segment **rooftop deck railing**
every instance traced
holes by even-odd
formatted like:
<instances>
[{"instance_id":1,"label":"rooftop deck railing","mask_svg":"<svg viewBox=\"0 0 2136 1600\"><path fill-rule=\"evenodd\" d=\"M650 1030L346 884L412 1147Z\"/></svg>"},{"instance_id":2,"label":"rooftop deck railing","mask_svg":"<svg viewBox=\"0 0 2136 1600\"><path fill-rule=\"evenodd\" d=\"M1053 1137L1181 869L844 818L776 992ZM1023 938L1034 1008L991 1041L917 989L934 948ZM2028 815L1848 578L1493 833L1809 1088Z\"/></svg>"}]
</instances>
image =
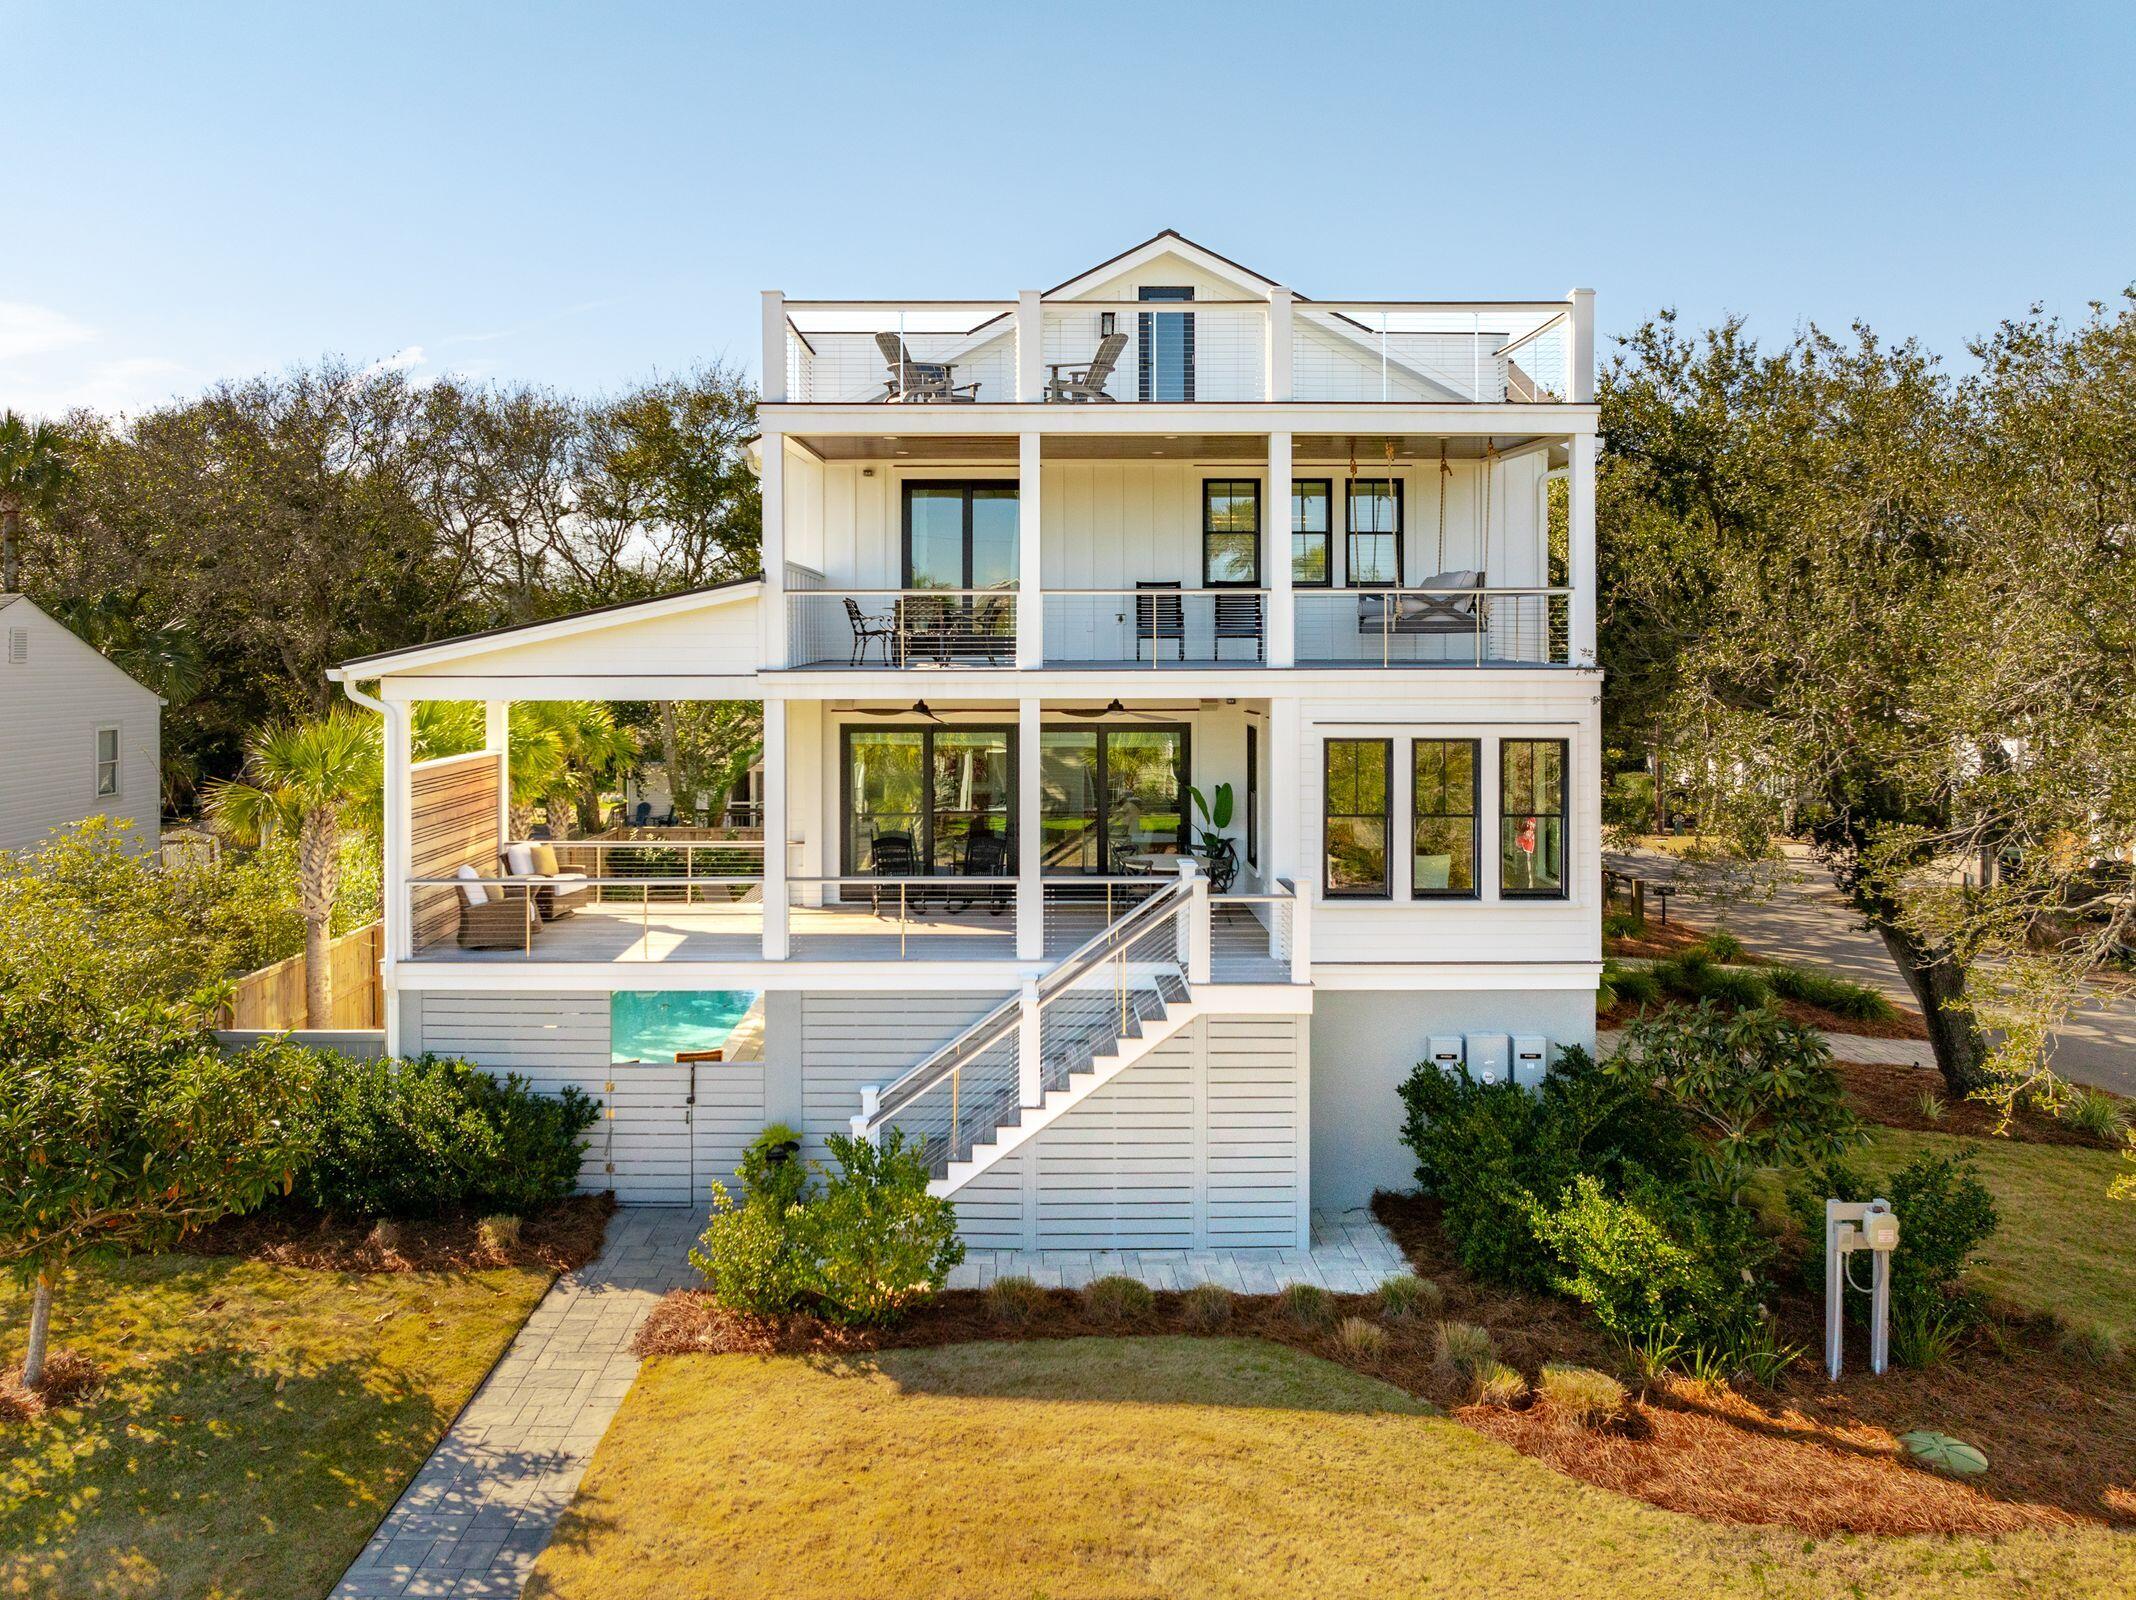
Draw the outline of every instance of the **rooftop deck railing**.
<instances>
[{"instance_id":1,"label":"rooftop deck railing","mask_svg":"<svg viewBox=\"0 0 2136 1600\"><path fill-rule=\"evenodd\" d=\"M1584 298L1520 301L1308 301L1280 292L1267 298L1178 300L1115 299L922 301L808 301L766 296L766 400L824 404L1171 403L1327 402L1342 403L1553 403L1591 393L1591 302Z\"/></svg>"},{"instance_id":2,"label":"rooftop deck railing","mask_svg":"<svg viewBox=\"0 0 2136 1600\"><path fill-rule=\"evenodd\" d=\"M1409 588L1300 590L1294 596L1296 661L1302 666L1469 667L1492 665L1568 666L1570 589L1534 587Z\"/></svg>"}]
</instances>

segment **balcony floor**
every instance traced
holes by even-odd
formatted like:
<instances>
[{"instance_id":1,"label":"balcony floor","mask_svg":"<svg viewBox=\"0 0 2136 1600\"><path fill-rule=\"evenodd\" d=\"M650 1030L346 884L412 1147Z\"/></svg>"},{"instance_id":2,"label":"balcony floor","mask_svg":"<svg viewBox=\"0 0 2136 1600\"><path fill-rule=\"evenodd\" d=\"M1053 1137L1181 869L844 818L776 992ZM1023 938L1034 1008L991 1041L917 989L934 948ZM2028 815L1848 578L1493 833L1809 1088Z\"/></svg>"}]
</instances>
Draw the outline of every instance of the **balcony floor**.
<instances>
[{"instance_id":1,"label":"balcony floor","mask_svg":"<svg viewBox=\"0 0 2136 1600\"><path fill-rule=\"evenodd\" d=\"M488 964L529 962L626 963L753 962L762 958L759 906L743 902L719 906L670 904L590 906L536 931L531 950L464 950L447 943L425 950L416 959ZM911 909L901 925L892 892L878 916L865 904L791 908L789 923L792 961L1015 961L1013 906L991 915L984 904L953 912L938 904ZM1268 956L1268 930L1248 907L1212 906L1211 977L1217 983L1287 983L1288 963ZM1104 929L1103 903L1048 906L1045 919L1046 959L1062 958Z\"/></svg>"}]
</instances>

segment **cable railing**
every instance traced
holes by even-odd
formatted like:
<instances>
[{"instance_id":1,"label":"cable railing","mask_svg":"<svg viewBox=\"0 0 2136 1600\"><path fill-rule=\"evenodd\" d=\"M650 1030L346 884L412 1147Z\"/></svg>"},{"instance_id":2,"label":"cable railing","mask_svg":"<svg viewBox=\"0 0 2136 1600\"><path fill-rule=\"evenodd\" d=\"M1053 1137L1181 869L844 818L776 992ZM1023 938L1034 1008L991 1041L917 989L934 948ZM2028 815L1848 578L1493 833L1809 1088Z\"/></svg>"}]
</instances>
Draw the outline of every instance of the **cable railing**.
<instances>
[{"instance_id":1,"label":"cable railing","mask_svg":"<svg viewBox=\"0 0 2136 1600\"><path fill-rule=\"evenodd\" d=\"M1186 999L1185 974L1197 934L1187 920L1205 900L1191 871L1135 906L1061 961L1024 993L1003 1003L884 1089L864 1089L861 1112L853 1119L854 1132L872 1138L893 1125L914 1139L936 1178L1014 1120L1021 1109L1038 1105L1144 1021L1162 1017L1166 1003ZM1026 1028L1035 1028L1035 1063L1026 1061Z\"/></svg>"},{"instance_id":2,"label":"cable railing","mask_svg":"<svg viewBox=\"0 0 2136 1600\"><path fill-rule=\"evenodd\" d=\"M1006 587L979 589L886 589L814 590L786 595L790 661L795 666L883 666L902 668L929 666L1014 666L1017 640L1016 591Z\"/></svg>"},{"instance_id":3,"label":"cable railing","mask_svg":"<svg viewBox=\"0 0 2136 1600\"><path fill-rule=\"evenodd\" d=\"M1053 589L1042 597L1043 652L1049 664L1131 664L1152 666L1223 665L1257 666L1266 662L1269 598L1265 589L1243 587L1190 588L1170 583L1144 583L1121 589Z\"/></svg>"},{"instance_id":4,"label":"cable railing","mask_svg":"<svg viewBox=\"0 0 2136 1600\"><path fill-rule=\"evenodd\" d=\"M1570 588L1466 586L1460 587L1300 590L1294 596L1295 653L1300 665L1456 666L1510 665L1569 666Z\"/></svg>"},{"instance_id":5,"label":"cable railing","mask_svg":"<svg viewBox=\"0 0 2136 1600\"><path fill-rule=\"evenodd\" d=\"M686 905L726 903L746 897L747 889L736 889L737 884L760 888L765 850L762 838L703 840L677 837L653 840L602 838L516 842L506 846L506 852L544 845L555 853L560 871L581 874L596 888L595 903L641 898Z\"/></svg>"},{"instance_id":6,"label":"cable railing","mask_svg":"<svg viewBox=\"0 0 2136 1600\"><path fill-rule=\"evenodd\" d=\"M762 875L600 876L571 871L554 874L458 875L408 878L415 957L433 957L446 950L519 953L527 958L623 960L664 960L654 952L655 914L663 916L685 904L684 897L718 895L733 914L730 935L754 938L761 934L760 909L738 903L761 896ZM595 907L601 934L591 937L555 926ZM713 909L702 899L694 902L701 918Z\"/></svg>"},{"instance_id":7,"label":"cable railing","mask_svg":"<svg viewBox=\"0 0 2136 1600\"><path fill-rule=\"evenodd\" d=\"M816 898L854 914L841 916L834 927L796 930L797 937L822 937L846 941L896 938L899 959L912 954L915 941L989 939L1013 942L1020 880L1014 876L946 872L930 875L857 874L788 876L789 895L800 890L802 899ZM998 926L979 925L969 914L978 909L1000 919Z\"/></svg>"}]
</instances>

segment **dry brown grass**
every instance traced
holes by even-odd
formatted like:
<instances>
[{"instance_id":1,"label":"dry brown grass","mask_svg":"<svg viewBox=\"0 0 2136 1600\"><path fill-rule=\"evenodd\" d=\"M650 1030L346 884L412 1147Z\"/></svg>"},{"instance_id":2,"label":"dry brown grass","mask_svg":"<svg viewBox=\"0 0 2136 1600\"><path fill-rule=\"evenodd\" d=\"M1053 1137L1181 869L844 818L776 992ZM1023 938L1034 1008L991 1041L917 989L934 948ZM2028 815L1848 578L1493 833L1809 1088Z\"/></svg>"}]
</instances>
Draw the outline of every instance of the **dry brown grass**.
<instances>
[{"instance_id":1,"label":"dry brown grass","mask_svg":"<svg viewBox=\"0 0 2136 1600\"><path fill-rule=\"evenodd\" d=\"M350 1272L479 1270L501 1266L541 1268L558 1274L583 1265L597 1255L615 1202L610 1194L575 1196L518 1219L518 1235L507 1243L500 1232L485 1238L485 1228L500 1219L461 1215L429 1221L402 1221L371 1227L292 1207L273 1207L249 1216L225 1219L186 1239L186 1251L204 1256L238 1256L278 1266Z\"/></svg>"}]
</instances>

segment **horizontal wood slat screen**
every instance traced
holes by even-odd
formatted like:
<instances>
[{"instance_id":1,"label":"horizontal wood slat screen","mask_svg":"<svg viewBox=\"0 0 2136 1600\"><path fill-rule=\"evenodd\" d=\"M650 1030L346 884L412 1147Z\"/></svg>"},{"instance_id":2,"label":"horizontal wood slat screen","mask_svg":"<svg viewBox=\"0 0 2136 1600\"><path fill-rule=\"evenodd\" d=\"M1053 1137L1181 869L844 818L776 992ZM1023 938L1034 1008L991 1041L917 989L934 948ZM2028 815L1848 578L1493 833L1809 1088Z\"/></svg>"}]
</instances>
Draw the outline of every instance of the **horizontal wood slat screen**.
<instances>
[{"instance_id":1,"label":"horizontal wood slat screen","mask_svg":"<svg viewBox=\"0 0 2136 1600\"><path fill-rule=\"evenodd\" d=\"M451 877L462 864L471 865L484 877L495 877L500 872L499 800L500 760L493 752L416 765L412 772L411 843L410 867L412 878ZM412 889L413 951L420 952L457 937L459 890L434 887Z\"/></svg>"},{"instance_id":2,"label":"horizontal wood slat screen","mask_svg":"<svg viewBox=\"0 0 2136 1600\"><path fill-rule=\"evenodd\" d=\"M330 1029L374 1029L384 1026L379 970L383 950L382 923L374 922L331 941L329 948L331 999ZM283 1030L307 1028L304 958L300 954L255 971L238 980L221 1026L233 1030Z\"/></svg>"}]
</instances>

